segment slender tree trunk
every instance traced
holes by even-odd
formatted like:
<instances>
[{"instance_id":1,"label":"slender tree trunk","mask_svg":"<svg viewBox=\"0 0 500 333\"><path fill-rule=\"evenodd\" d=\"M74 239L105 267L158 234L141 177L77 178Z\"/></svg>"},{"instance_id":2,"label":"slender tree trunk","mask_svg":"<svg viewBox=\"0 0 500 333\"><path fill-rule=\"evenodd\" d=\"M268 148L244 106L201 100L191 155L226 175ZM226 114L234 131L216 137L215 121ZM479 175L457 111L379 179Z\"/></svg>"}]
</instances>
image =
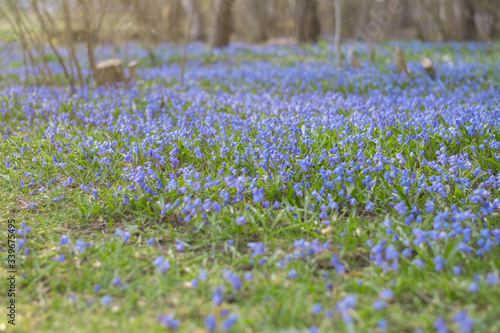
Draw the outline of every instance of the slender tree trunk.
<instances>
[{"instance_id":1,"label":"slender tree trunk","mask_svg":"<svg viewBox=\"0 0 500 333\"><path fill-rule=\"evenodd\" d=\"M46 54L44 49L43 36L39 36L39 38L34 38L38 42L33 43L35 46L38 52L43 60L43 64L48 76L48 82L53 84L54 80L52 70L51 70L46 58Z\"/></svg>"},{"instance_id":2,"label":"slender tree trunk","mask_svg":"<svg viewBox=\"0 0 500 333\"><path fill-rule=\"evenodd\" d=\"M185 41L184 41L182 57L181 62L181 78L180 80L181 86L184 86L185 78L185 68L187 52L187 47L189 43L193 24L193 20L194 16L189 14L188 19L188 30L186 34L185 35Z\"/></svg>"},{"instance_id":3,"label":"slender tree trunk","mask_svg":"<svg viewBox=\"0 0 500 333\"><path fill-rule=\"evenodd\" d=\"M230 36L232 32L232 11L235 0L216 0L216 6L215 15L212 28L210 39L210 46L218 48L227 46L230 41Z\"/></svg>"},{"instance_id":4,"label":"slender tree trunk","mask_svg":"<svg viewBox=\"0 0 500 333\"><path fill-rule=\"evenodd\" d=\"M43 82L48 83L44 70L40 67L38 63L35 59L33 54L31 51L31 46L36 44L31 40L30 40L28 27L25 27L24 21L22 18L20 10L14 2L9 1L10 8L14 15L16 23L18 34L21 38L21 41L24 45L33 68L34 69L36 68L38 72L42 77Z\"/></svg>"},{"instance_id":5,"label":"slender tree trunk","mask_svg":"<svg viewBox=\"0 0 500 333\"><path fill-rule=\"evenodd\" d=\"M320 24L317 15L317 4L315 0L297 0L296 7L296 38L299 43L317 42L320 32Z\"/></svg>"},{"instance_id":6,"label":"slender tree trunk","mask_svg":"<svg viewBox=\"0 0 500 333\"><path fill-rule=\"evenodd\" d=\"M62 0L62 4L65 22L66 24L66 36L67 40L70 50L72 61L74 62L77 73L78 81L81 87L83 88L84 84L83 76L82 75L80 66L76 54L73 41L71 34L72 29L71 24L70 10L69 9L68 0ZM73 72L73 69L70 70Z\"/></svg>"},{"instance_id":7,"label":"slender tree trunk","mask_svg":"<svg viewBox=\"0 0 500 333\"><path fill-rule=\"evenodd\" d=\"M474 18L475 15L474 0L463 0L463 5L462 9L464 20L463 18L464 40L476 40L478 36L478 32Z\"/></svg>"},{"instance_id":8,"label":"slender tree trunk","mask_svg":"<svg viewBox=\"0 0 500 333\"><path fill-rule=\"evenodd\" d=\"M91 24L89 3L85 0L78 0L82 13L85 29L85 39L87 51L87 55L91 70L93 76L95 75L96 71L95 49L94 44L94 31Z\"/></svg>"},{"instance_id":9,"label":"slender tree trunk","mask_svg":"<svg viewBox=\"0 0 500 333\"><path fill-rule=\"evenodd\" d=\"M189 39L191 40L198 41L204 40L205 38L202 19L200 11L200 5L199 0L182 0L182 4L186 13L191 24Z\"/></svg>"},{"instance_id":10,"label":"slender tree trunk","mask_svg":"<svg viewBox=\"0 0 500 333\"><path fill-rule=\"evenodd\" d=\"M32 73L33 78L36 82L36 70L41 73L43 73L42 72L34 58L33 53L32 53L28 42L27 42L23 32L21 30L20 34L21 42L28 58L30 65L31 63ZM26 77L29 78L29 75ZM29 64L28 67L26 68L29 68Z\"/></svg>"},{"instance_id":11,"label":"slender tree trunk","mask_svg":"<svg viewBox=\"0 0 500 333\"><path fill-rule=\"evenodd\" d=\"M95 73L96 67L96 63L95 56L93 39L92 32L91 30L86 29L85 34L87 53L87 54L91 70L93 76Z\"/></svg>"},{"instance_id":12,"label":"slender tree trunk","mask_svg":"<svg viewBox=\"0 0 500 333\"><path fill-rule=\"evenodd\" d=\"M341 18L341 0L335 0L334 4L335 6L335 33L334 46L335 54L337 61L337 65L339 68L343 68L343 62L340 44L341 30L342 23Z\"/></svg>"}]
</instances>

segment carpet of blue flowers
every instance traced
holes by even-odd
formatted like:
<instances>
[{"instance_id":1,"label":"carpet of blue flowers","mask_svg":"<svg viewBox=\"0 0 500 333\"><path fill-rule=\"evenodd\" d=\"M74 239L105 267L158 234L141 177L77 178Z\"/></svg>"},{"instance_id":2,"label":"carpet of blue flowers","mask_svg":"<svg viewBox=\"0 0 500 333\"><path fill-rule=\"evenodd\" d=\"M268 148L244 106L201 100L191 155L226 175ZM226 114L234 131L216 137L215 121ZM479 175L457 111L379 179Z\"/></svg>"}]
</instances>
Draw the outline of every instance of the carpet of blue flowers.
<instances>
[{"instance_id":1,"label":"carpet of blue flowers","mask_svg":"<svg viewBox=\"0 0 500 333\"><path fill-rule=\"evenodd\" d=\"M140 61L139 81L129 86L76 89L23 84L25 71L16 56L3 57L0 90L1 132L0 214L23 223L18 231L19 302L17 330L29 332L117 332L178 330L184 332L500 332L500 45L400 43L407 55L414 78L396 74L391 60L393 45L382 45L370 64L365 45L347 45L344 49L347 59L354 50L362 54L363 69L336 69L330 45L285 48L234 45L222 51L209 51L200 45L189 45L185 84L179 85L181 47L161 47L154 51L159 56L154 62L137 46L129 56ZM429 55L438 71L435 79L426 75L418 60ZM112 52L99 50L100 59Z\"/></svg>"}]
</instances>

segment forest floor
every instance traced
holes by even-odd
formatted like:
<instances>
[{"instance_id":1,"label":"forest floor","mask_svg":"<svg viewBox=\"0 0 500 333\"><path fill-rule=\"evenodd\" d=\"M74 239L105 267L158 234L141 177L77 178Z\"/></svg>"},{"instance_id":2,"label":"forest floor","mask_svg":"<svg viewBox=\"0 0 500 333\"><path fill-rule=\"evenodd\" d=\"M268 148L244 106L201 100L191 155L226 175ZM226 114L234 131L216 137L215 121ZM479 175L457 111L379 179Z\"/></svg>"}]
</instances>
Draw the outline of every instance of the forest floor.
<instances>
[{"instance_id":1,"label":"forest floor","mask_svg":"<svg viewBox=\"0 0 500 333\"><path fill-rule=\"evenodd\" d=\"M26 86L20 58L4 61L0 86L0 107L3 140L0 144L0 213L2 221L2 314L13 298L17 307L14 328L3 313L0 330L27 332L161 332L168 328L182 332L430 332L500 332L500 196L500 44L397 43L405 53L414 78L395 73L391 58L395 43L380 45L369 62L366 45L344 45L346 64L357 52L363 68L336 69L332 45L296 47L256 47L238 44L214 53L197 44L189 45L184 86L179 85L181 48L162 46L149 59L144 49L134 48L128 58L139 60L138 81L128 86L77 89L75 94L66 87ZM434 79L428 76L419 63L424 56L432 59L438 73ZM10 287L6 270L16 268L15 296L3 295ZM8 220L15 220L15 232L9 233ZM15 243L6 242L9 235L16 235ZM11 243L15 253L8 252Z\"/></svg>"}]
</instances>

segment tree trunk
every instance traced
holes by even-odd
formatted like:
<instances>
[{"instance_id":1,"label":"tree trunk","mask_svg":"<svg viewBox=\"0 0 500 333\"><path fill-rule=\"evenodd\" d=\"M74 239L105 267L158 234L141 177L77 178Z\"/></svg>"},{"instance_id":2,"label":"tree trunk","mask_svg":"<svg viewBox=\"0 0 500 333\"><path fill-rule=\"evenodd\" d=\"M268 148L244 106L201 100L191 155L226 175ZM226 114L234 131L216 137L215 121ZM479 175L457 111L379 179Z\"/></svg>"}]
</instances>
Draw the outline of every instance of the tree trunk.
<instances>
[{"instance_id":1,"label":"tree trunk","mask_svg":"<svg viewBox=\"0 0 500 333\"><path fill-rule=\"evenodd\" d=\"M247 5L250 12L249 17L252 28L253 34L253 43L260 43L264 42L268 39L267 28L266 0L251 0L247 1Z\"/></svg>"},{"instance_id":2,"label":"tree trunk","mask_svg":"<svg viewBox=\"0 0 500 333\"><path fill-rule=\"evenodd\" d=\"M296 38L299 43L317 42L320 32L320 26L316 11L317 5L316 0L297 0L296 9L296 13L297 17L296 22Z\"/></svg>"},{"instance_id":3,"label":"tree trunk","mask_svg":"<svg viewBox=\"0 0 500 333\"><path fill-rule=\"evenodd\" d=\"M337 61L337 65L339 68L343 68L343 63L341 50L340 46L341 28L341 0L335 0L335 33L334 46L335 54Z\"/></svg>"},{"instance_id":4,"label":"tree trunk","mask_svg":"<svg viewBox=\"0 0 500 333\"><path fill-rule=\"evenodd\" d=\"M217 0L216 3L215 17L213 23L210 39L210 46L218 48L227 46L230 40L230 36L232 32L232 11L234 3L234 0Z\"/></svg>"},{"instance_id":5,"label":"tree trunk","mask_svg":"<svg viewBox=\"0 0 500 333\"><path fill-rule=\"evenodd\" d=\"M359 11L359 20L358 27L360 31L364 32L366 28L366 26L370 19L369 17L370 7L370 0L361 0L361 3Z\"/></svg>"},{"instance_id":6,"label":"tree trunk","mask_svg":"<svg viewBox=\"0 0 500 333\"><path fill-rule=\"evenodd\" d=\"M401 14L401 28L404 29L412 28L413 27L412 16L412 8L411 4L406 1L402 1L401 4L402 10L400 16Z\"/></svg>"},{"instance_id":7,"label":"tree trunk","mask_svg":"<svg viewBox=\"0 0 500 333\"><path fill-rule=\"evenodd\" d=\"M167 21L168 25L169 41L175 43L179 42L180 38L180 32L179 28L180 24L180 17L182 10L179 0L172 0L168 3L170 3L170 8L168 17ZM157 30L153 25L153 36L152 34L154 45L158 44L160 41Z\"/></svg>"},{"instance_id":8,"label":"tree trunk","mask_svg":"<svg viewBox=\"0 0 500 333\"><path fill-rule=\"evenodd\" d=\"M421 41L429 41L428 29L425 29L426 25L426 17L423 6L422 0L412 2L412 13L413 11L412 20L416 31L417 39Z\"/></svg>"},{"instance_id":9,"label":"tree trunk","mask_svg":"<svg viewBox=\"0 0 500 333\"><path fill-rule=\"evenodd\" d=\"M478 36L478 32L474 18L475 15L474 0L463 0L463 5L462 9L463 17L464 40L476 40Z\"/></svg>"},{"instance_id":10,"label":"tree trunk","mask_svg":"<svg viewBox=\"0 0 500 333\"><path fill-rule=\"evenodd\" d=\"M444 9L444 35L445 39L450 40L455 40L457 37L455 31L455 18L453 4L454 0L442 0L442 4Z\"/></svg>"},{"instance_id":11,"label":"tree trunk","mask_svg":"<svg viewBox=\"0 0 500 333\"><path fill-rule=\"evenodd\" d=\"M425 26L432 27L428 33L428 40L436 41L440 42L444 40L445 36L444 30L443 23L439 15L439 9L440 4L434 0L427 1L423 0L422 3L422 10L423 10Z\"/></svg>"},{"instance_id":12,"label":"tree trunk","mask_svg":"<svg viewBox=\"0 0 500 333\"><path fill-rule=\"evenodd\" d=\"M202 21L201 17L199 0L182 0L182 4L187 15L188 19L191 23L189 39L193 41L201 41L205 39Z\"/></svg>"},{"instance_id":13,"label":"tree trunk","mask_svg":"<svg viewBox=\"0 0 500 333\"><path fill-rule=\"evenodd\" d=\"M495 39L496 38L500 38L500 9L496 3L495 0L491 0L489 1L488 2L488 10L490 11L492 19L491 34L491 38Z\"/></svg>"}]
</instances>

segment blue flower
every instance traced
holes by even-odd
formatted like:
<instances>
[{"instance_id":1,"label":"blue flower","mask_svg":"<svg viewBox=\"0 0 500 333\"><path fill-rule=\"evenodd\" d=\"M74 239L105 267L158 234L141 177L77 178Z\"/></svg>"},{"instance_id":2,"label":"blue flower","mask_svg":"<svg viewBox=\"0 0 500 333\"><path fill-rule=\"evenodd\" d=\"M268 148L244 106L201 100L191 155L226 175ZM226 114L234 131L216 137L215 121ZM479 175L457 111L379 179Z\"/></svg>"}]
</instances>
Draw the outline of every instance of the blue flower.
<instances>
[{"instance_id":1,"label":"blue flower","mask_svg":"<svg viewBox=\"0 0 500 333\"><path fill-rule=\"evenodd\" d=\"M208 279L208 275L204 270L200 270L198 277L201 281L207 281Z\"/></svg>"},{"instance_id":2,"label":"blue flower","mask_svg":"<svg viewBox=\"0 0 500 333\"><path fill-rule=\"evenodd\" d=\"M239 216L236 220L236 224L239 225L246 225L247 223L246 217L244 216Z\"/></svg>"},{"instance_id":3,"label":"blue flower","mask_svg":"<svg viewBox=\"0 0 500 333\"><path fill-rule=\"evenodd\" d=\"M90 247L91 244L89 243L85 243L83 240L79 239L75 244L75 249L76 251L81 253L85 252L88 247Z\"/></svg>"},{"instance_id":4,"label":"blue flower","mask_svg":"<svg viewBox=\"0 0 500 333\"><path fill-rule=\"evenodd\" d=\"M57 256L51 258L52 260L57 262L62 263L64 262L66 258L65 254L59 254L61 255Z\"/></svg>"},{"instance_id":5,"label":"blue flower","mask_svg":"<svg viewBox=\"0 0 500 333\"><path fill-rule=\"evenodd\" d=\"M408 208L405 202L403 201L400 202L394 206L395 211L400 215L406 215L407 211L408 213Z\"/></svg>"},{"instance_id":6,"label":"blue flower","mask_svg":"<svg viewBox=\"0 0 500 333\"><path fill-rule=\"evenodd\" d=\"M436 256L434 260L435 268L436 272L441 272L443 270L444 266L445 264L446 266L447 261L443 259L441 255L436 255Z\"/></svg>"},{"instance_id":7,"label":"blue flower","mask_svg":"<svg viewBox=\"0 0 500 333\"><path fill-rule=\"evenodd\" d=\"M66 245L70 243L71 243L71 239L68 236L64 235L63 235L60 240L59 243L62 246Z\"/></svg>"},{"instance_id":8,"label":"blue flower","mask_svg":"<svg viewBox=\"0 0 500 333\"><path fill-rule=\"evenodd\" d=\"M101 298L101 304L105 305L106 304L110 304L113 300L113 299L110 295L106 295Z\"/></svg>"},{"instance_id":9,"label":"blue flower","mask_svg":"<svg viewBox=\"0 0 500 333\"><path fill-rule=\"evenodd\" d=\"M205 318L204 322L207 329L210 333L215 332L216 328L216 319L215 315L211 314Z\"/></svg>"},{"instance_id":10,"label":"blue flower","mask_svg":"<svg viewBox=\"0 0 500 333\"><path fill-rule=\"evenodd\" d=\"M479 291L479 286L477 282L475 281L473 281L468 287L468 291L476 293Z\"/></svg>"},{"instance_id":11,"label":"blue flower","mask_svg":"<svg viewBox=\"0 0 500 333\"><path fill-rule=\"evenodd\" d=\"M352 318L349 312L349 310L355 307L357 302L356 296L354 295L346 295L341 301L337 303L336 307L337 311L341 314L342 318L345 323L350 323L352 322Z\"/></svg>"},{"instance_id":12,"label":"blue flower","mask_svg":"<svg viewBox=\"0 0 500 333\"><path fill-rule=\"evenodd\" d=\"M251 242L246 245L253 251L251 255L253 257L262 256L266 254L267 253L267 249L265 247L263 243L259 242Z\"/></svg>"},{"instance_id":13,"label":"blue flower","mask_svg":"<svg viewBox=\"0 0 500 333\"><path fill-rule=\"evenodd\" d=\"M231 272L228 275L227 279L232 285L236 290L241 290L242 286L242 283L240 278L239 275Z\"/></svg>"},{"instance_id":14,"label":"blue flower","mask_svg":"<svg viewBox=\"0 0 500 333\"><path fill-rule=\"evenodd\" d=\"M181 325L181 320L175 319L173 314L170 314L166 315L159 315L158 317L158 321L163 325L171 328L175 330L176 329Z\"/></svg>"},{"instance_id":15,"label":"blue flower","mask_svg":"<svg viewBox=\"0 0 500 333\"><path fill-rule=\"evenodd\" d=\"M498 286L499 284L499 276L497 273L491 272L492 273L488 273L486 277L486 283L491 286Z\"/></svg>"},{"instance_id":16,"label":"blue flower","mask_svg":"<svg viewBox=\"0 0 500 333\"><path fill-rule=\"evenodd\" d=\"M175 248L177 252L184 252L185 248L185 246L183 242L178 240L176 240L176 243Z\"/></svg>"},{"instance_id":17,"label":"blue flower","mask_svg":"<svg viewBox=\"0 0 500 333\"><path fill-rule=\"evenodd\" d=\"M221 323L220 328L223 331L227 331L231 329L236 323L238 320L238 316L236 315L231 315L230 317Z\"/></svg>"},{"instance_id":18,"label":"blue flower","mask_svg":"<svg viewBox=\"0 0 500 333\"><path fill-rule=\"evenodd\" d=\"M394 296L394 293L389 289L384 289L380 294L380 299L385 300L392 300Z\"/></svg>"},{"instance_id":19,"label":"blue flower","mask_svg":"<svg viewBox=\"0 0 500 333\"><path fill-rule=\"evenodd\" d=\"M425 204L425 209L427 213L433 213L434 209L434 203L431 201L427 201Z\"/></svg>"},{"instance_id":20,"label":"blue flower","mask_svg":"<svg viewBox=\"0 0 500 333\"><path fill-rule=\"evenodd\" d=\"M387 330L388 324L387 320L383 319L381 319L377 321L377 326L383 331Z\"/></svg>"},{"instance_id":21,"label":"blue flower","mask_svg":"<svg viewBox=\"0 0 500 333\"><path fill-rule=\"evenodd\" d=\"M387 303L385 303L385 302L381 300L377 300L373 305L373 309L378 310L379 310L383 309L387 307Z\"/></svg>"},{"instance_id":22,"label":"blue flower","mask_svg":"<svg viewBox=\"0 0 500 333\"><path fill-rule=\"evenodd\" d=\"M153 265L155 265L160 272L165 273L169 271L171 267L171 266L168 260L165 260L164 256L160 256L154 259L156 260L153 261Z\"/></svg>"},{"instance_id":23,"label":"blue flower","mask_svg":"<svg viewBox=\"0 0 500 333\"><path fill-rule=\"evenodd\" d=\"M224 293L224 289L222 285L218 285L214 290L213 292L212 301L216 306L220 306L223 303L224 299L223 297Z\"/></svg>"},{"instance_id":24,"label":"blue flower","mask_svg":"<svg viewBox=\"0 0 500 333\"><path fill-rule=\"evenodd\" d=\"M190 284L192 288L197 288L199 287L199 283L198 279L194 278L190 281Z\"/></svg>"},{"instance_id":25,"label":"blue flower","mask_svg":"<svg viewBox=\"0 0 500 333\"><path fill-rule=\"evenodd\" d=\"M460 312L456 312L453 316L453 321L458 324L461 332L463 333L467 333L471 332L475 324L475 322L473 319L469 318L466 311L458 311Z\"/></svg>"},{"instance_id":26,"label":"blue flower","mask_svg":"<svg viewBox=\"0 0 500 333\"><path fill-rule=\"evenodd\" d=\"M437 318L433 324L433 328L435 328L437 333L448 333L449 331L447 327L446 322L443 318Z\"/></svg>"},{"instance_id":27,"label":"blue flower","mask_svg":"<svg viewBox=\"0 0 500 333\"><path fill-rule=\"evenodd\" d=\"M293 268L288 272L287 277L290 279L297 279L298 277L298 275L295 269Z\"/></svg>"},{"instance_id":28,"label":"blue flower","mask_svg":"<svg viewBox=\"0 0 500 333\"><path fill-rule=\"evenodd\" d=\"M313 310L312 311L314 315L317 315L321 313L322 311L322 305L319 303L315 303L313 307Z\"/></svg>"}]
</instances>

